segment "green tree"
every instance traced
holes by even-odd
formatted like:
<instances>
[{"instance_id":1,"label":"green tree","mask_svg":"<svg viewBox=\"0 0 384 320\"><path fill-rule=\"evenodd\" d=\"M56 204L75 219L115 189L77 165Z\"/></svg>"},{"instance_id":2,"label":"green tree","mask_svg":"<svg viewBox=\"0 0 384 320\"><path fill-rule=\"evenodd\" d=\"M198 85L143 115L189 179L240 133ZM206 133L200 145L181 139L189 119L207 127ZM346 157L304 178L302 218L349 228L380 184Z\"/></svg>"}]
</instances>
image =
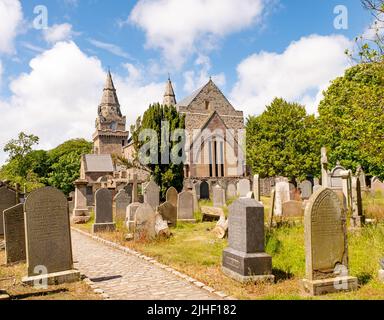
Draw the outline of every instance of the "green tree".
<instances>
[{"instance_id":1,"label":"green tree","mask_svg":"<svg viewBox=\"0 0 384 320\"><path fill-rule=\"evenodd\" d=\"M155 104L150 106L148 110L144 114L142 118L138 118L136 125L131 128L132 136L135 149L137 152L136 158L134 162L131 166L142 167L151 173L156 183L160 186L163 200L167 189L172 186L181 191L183 184L183 171L184 165L183 163L177 164L171 162L167 164L162 163L162 158L165 154L175 152L174 147L182 140L174 141L169 141L169 145L161 144L162 128L162 122L168 122L170 134L172 134L177 129L185 129L185 121L184 116L181 116L173 106L164 106L159 104ZM141 149L150 139L144 141L140 141L140 132L145 129L151 129L155 132L159 143L156 146L156 163L152 163L144 165L140 163L139 158L144 155L139 153Z\"/></svg>"},{"instance_id":2,"label":"green tree","mask_svg":"<svg viewBox=\"0 0 384 320\"><path fill-rule=\"evenodd\" d=\"M324 94L324 98L321 102L319 108L319 129L322 145L327 146L329 151L329 161L334 165L339 159L345 167L355 170L360 163L368 174L384 177L384 62L357 65L347 70L344 76L336 79Z\"/></svg>"},{"instance_id":3,"label":"green tree","mask_svg":"<svg viewBox=\"0 0 384 320\"><path fill-rule=\"evenodd\" d=\"M318 176L320 172L320 166L319 153L321 148L317 138L316 120L314 116L308 116L304 106L294 103L289 103L282 99L276 98L261 116L252 116L247 119L246 130L247 128L247 162L254 172L259 174L264 177L284 176L293 179L304 179L310 174Z\"/></svg>"}]
</instances>

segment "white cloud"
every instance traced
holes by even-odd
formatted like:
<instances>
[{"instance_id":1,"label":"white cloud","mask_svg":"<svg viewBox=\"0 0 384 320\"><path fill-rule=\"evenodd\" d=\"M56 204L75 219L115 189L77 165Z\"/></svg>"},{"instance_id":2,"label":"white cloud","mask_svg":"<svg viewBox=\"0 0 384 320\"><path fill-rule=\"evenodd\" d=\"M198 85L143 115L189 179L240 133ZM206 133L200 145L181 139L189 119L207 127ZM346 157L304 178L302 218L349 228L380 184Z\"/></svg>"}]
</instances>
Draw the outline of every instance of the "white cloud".
<instances>
[{"instance_id":1,"label":"white cloud","mask_svg":"<svg viewBox=\"0 0 384 320\"><path fill-rule=\"evenodd\" d=\"M287 49L281 54L265 52L254 54L242 61L237 68L238 76L238 81L235 85L230 95L236 106L244 110L246 114L261 114L267 105L276 97L281 97L289 101L306 104L308 112L315 113L322 96L322 91L326 89L334 78L343 74L344 70L349 66L349 61L344 51L351 47L352 43L345 37L336 35L326 36L312 35L291 43Z\"/></svg>"},{"instance_id":2,"label":"white cloud","mask_svg":"<svg viewBox=\"0 0 384 320\"><path fill-rule=\"evenodd\" d=\"M17 36L18 28L22 22L23 18L22 8L20 2L17 0L0 0L0 53L5 53L10 54L14 52L14 38Z\"/></svg>"},{"instance_id":3,"label":"white cloud","mask_svg":"<svg viewBox=\"0 0 384 320\"><path fill-rule=\"evenodd\" d=\"M211 68L211 64L209 56L199 55L195 62L196 69L200 67L200 71L198 72L194 70L189 70L183 73L185 83L183 88L186 93L190 94L207 83L210 77L212 77L212 80L220 87L225 86L226 82L226 78L224 72L216 75L210 75L209 72Z\"/></svg>"},{"instance_id":4,"label":"white cloud","mask_svg":"<svg viewBox=\"0 0 384 320\"><path fill-rule=\"evenodd\" d=\"M138 26L144 30L146 34L147 42L148 47L162 50L166 59L177 67L181 66L186 58L197 51L201 52L202 50L209 51L216 46L218 41L225 36L251 26L260 20L266 0L151 0L140 0L136 5L129 16L128 21Z\"/></svg>"},{"instance_id":5,"label":"white cloud","mask_svg":"<svg viewBox=\"0 0 384 320\"><path fill-rule=\"evenodd\" d=\"M0 111L3 125L0 131L0 163L5 161L6 156L1 152L6 142L17 136L18 132L23 131L34 134L40 137L40 143L39 148L49 149L69 139L81 137L91 140L94 129L94 124L97 114L97 107L100 102L102 91L106 76L106 72L98 58L88 56L81 51L74 42L58 42L52 49L48 50L34 58L30 63L30 71L21 75L11 82L10 88L12 95L8 101L0 102ZM132 66L127 76L114 75L115 83L122 108L122 112L127 115L127 125L134 123L137 117L145 111L149 103L160 100L164 84L136 82L140 74L134 72Z\"/></svg>"},{"instance_id":6,"label":"white cloud","mask_svg":"<svg viewBox=\"0 0 384 320\"><path fill-rule=\"evenodd\" d=\"M62 24L56 24L52 26L47 29L45 29L43 33L45 41L51 44L53 44L60 41L70 40L74 34L72 29L72 25L68 23L64 23Z\"/></svg>"},{"instance_id":7,"label":"white cloud","mask_svg":"<svg viewBox=\"0 0 384 320\"><path fill-rule=\"evenodd\" d=\"M122 57L128 59L130 58L130 55L122 50L119 46L112 44L103 42L93 39L89 39L88 41L94 46L101 49L105 50L117 56Z\"/></svg>"},{"instance_id":8,"label":"white cloud","mask_svg":"<svg viewBox=\"0 0 384 320\"><path fill-rule=\"evenodd\" d=\"M0 93L1 91L2 79L3 71L3 67L1 59L0 62Z\"/></svg>"}]
</instances>

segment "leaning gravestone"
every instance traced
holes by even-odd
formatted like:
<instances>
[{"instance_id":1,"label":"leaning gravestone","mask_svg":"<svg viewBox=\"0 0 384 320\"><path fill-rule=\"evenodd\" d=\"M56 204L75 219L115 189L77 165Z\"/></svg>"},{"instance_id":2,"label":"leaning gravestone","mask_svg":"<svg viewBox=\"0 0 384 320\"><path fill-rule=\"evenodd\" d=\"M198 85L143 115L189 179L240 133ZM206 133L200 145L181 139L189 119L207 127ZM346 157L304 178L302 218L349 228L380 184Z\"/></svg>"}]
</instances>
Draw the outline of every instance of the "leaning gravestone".
<instances>
[{"instance_id":1,"label":"leaning gravestone","mask_svg":"<svg viewBox=\"0 0 384 320\"><path fill-rule=\"evenodd\" d=\"M173 187L172 187L168 189L166 193L166 201L170 203L174 206L176 207L177 205L178 194L177 190Z\"/></svg>"},{"instance_id":2,"label":"leaning gravestone","mask_svg":"<svg viewBox=\"0 0 384 320\"><path fill-rule=\"evenodd\" d=\"M111 231L115 231L115 223L113 222L112 201L112 194L110 190L104 188L96 191L95 196L95 222L93 225L93 233Z\"/></svg>"},{"instance_id":3,"label":"leaning gravestone","mask_svg":"<svg viewBox=\"0 0 384 320\"><path fill-rule=\"evenodd\" d=\"M166 202L159 206L158 211L161 216L162 216L163 220L168 222L168 225L172 227L176 227L177 223L177 207L175 206L171 203L167 201Z\"/></svg>"},{"instance_id":4,"label":"leaning gravestone","mask_svg":"<svg viewBox=\"0 0 384 320\"><path fill-rule=\"evenodd\" d=\"M228 183L227 190L226 194L228 199L232 199L236 198L237 194L236 186L232 183L230 183L229 185Z\"/></svg>"},{"instance_id":5,"label":"leaning gravestone","mask_svg":"<svg viewBox=\"0 0 384 320\"><path fill-rule=\"evenodd\" d=\"M184 191L178 195L178 205L177 207L178 221L187 222L195 222L194 213L194 202L193 195L192 193L188 191Z\"/></svg>"},{"instance_id":6,"label":"leaning gravestone","mask_svg":"<svg viewBox=\"0 0 384 320\"><path fill-rule=\"evenodd\" d=\"M202 181L200 185L200 199L202 200L206 200L210 199L209 185L206 181Z\"/></svg>"},{"instance_id":7,"label":"leaning gravestone","mask_svg":"<svg viewBox=\"0 0 384 320\"><path fill-rule=\"evenodd\" d=\"M156 210L160 203L160 189L158 185L153 181L151 180L144 188L144 203L146 203L150 205L155 210Z\"/></svg>"},{"instance_id":8,"label":"leaning gravestone","mask_svg":"<svg viewBox=\"0 0 384 320\"><path fill-rule=\"evenodd\" d=\"M132 232L134 231L134 227L136 214L137 209L141 206L141 203L135 202L127 206L126 211L126 215L125 224L128 230Z\"/></svg>"},{"instance_id":9,"label":"leaning gravestone","mask_svg":"<svg viewBox=\"0 0 384 320\"><path fill-rule=\"evenodd\" d=\"M250 185L250 181L247 179L243 179L239 181L238 186L238 194L240 198L245 198L251 190Z\"/></svg>"},{"instance_id":10,"label":"leaning gravestone","mask_svg":"<svg viewBox=\"0 0 384 320\"><path fill-rule=\"evenodd\" d=\"M272 257L265 253L264 220L264 207L254 199L242 198L233 203L229 208L229 223L228 227L229 233L229 247L223 251L223 272L228 276L242 283L260 281L274 281L274 277L272 274Z\"/></svg>"},{"instance_id":11,"label":"leaning gravestone","mask_svg":"<svg viewBox=\"0 0 384 320\"><path fill-rule=\"evenodd\" d=\"M213 189L213 206L216 207L221 207L225 206L226 202L225 197L225 190L218 185L216 185Z\"/></svg>"},{"instance_id":12,"label":"leaning gravestone","mask_svg":"<svg viewBox=\"0 0 384 320\"><path fill-rule=\"evenodd\" d=\"M45 281L49 285L57 285L62 283L79 281L80 277L80 273L73 268L72 250L67 198L61 191L51 187L46 187L33 192L28 196L24 205L26 246L28 271L28 276L22 280L24 284L31 285Z\"/></svg>"},{"instance_id":13,"label":"leaning gravestone","mask_svg":"<svg viewBox=\"0 0 384 320\"><path fill-rule=\"evenodd\" d=\"M342 210L340 202L336 194L331 189L323 188L314 193L306 208L304 221L305 225L306 276L303 281L304 289L314 296L341 291L357 290L357 278L348 276L348 252L345 210Z\"/></svg>"},{"instance_id":14,"label":"leaning gravestone","mask_svg":"<svg viewBox=\"0 0 384 320\"><path fill-rule=\"evenodd\" d=\"M116 220L124 221L126 216L126 209L128 206L132 201L132 196L129 195L125 190L126 189L121 189L114 198L115 206L115 214Z\"/></svg>"},{"instance_id":15,"label":"leaning gravestone","mask_svg":"<svg viewBox=\"0 0 384 320\"><path fill-rule=\"evenodd\" d=\"M156 238L156 214L151 205L145 203L140 205L136 212L135 221L135 225L134 236L135 240L152 240Z\"/></svg>"},{"instance_id":16,"label":"leaning gravestone","mask_svg":"<svg viewBox=\"0 0 384 320\"><path fill-rule=\"evenodd\" d=\"M0 235L4 235L3 220L3 211L7 209L16 205L17 204L16 199L16 193L12 190L7 187L7 186L4 185L0 187Z\"/></svg>"},{"instance_id":17,"label":"leaning gravestone","mask_svg":"<svg viewBox=\"0 0 384 320\"><path fill-rule=\"evenodd\" d=\"M24 210L23 204L19 204L15 206L4 211L4 229L5 243L6 263L9 264L14 263L21 262L26 260L25 235Z\"/></svg>"},{"instance_id":18,"label":"leaning gravestone","mask_svg":"<svg viewBox=\"0 0 384 320\"><path fill-rule=\"evenodd\" d=\"M283 216L284 218L299 217L303 217L304 215L304 213L303 202L291 200L292 201L290 201L283 203L282 212L283 212Z\"/></svg>"}]
</instances>

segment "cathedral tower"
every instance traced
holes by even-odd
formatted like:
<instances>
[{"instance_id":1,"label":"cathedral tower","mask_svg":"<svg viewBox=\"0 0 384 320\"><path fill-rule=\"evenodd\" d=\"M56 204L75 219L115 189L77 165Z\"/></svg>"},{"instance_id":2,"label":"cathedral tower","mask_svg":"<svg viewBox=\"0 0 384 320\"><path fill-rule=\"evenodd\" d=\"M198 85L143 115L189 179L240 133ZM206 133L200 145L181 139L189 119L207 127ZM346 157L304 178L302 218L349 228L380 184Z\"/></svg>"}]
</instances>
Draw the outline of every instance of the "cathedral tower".
<instances>
[{"instance_id":1,"label":"cathedral tower","mask_svg":"<svg viewBox=\"0 0 384 320\"><path fill-rule=\"evenodd\" d=\"M98 116L96 120L96 130L93 137L94 154L109 154L122 155L122 149L127 143L129 133L126 129L126 117L122 115L119 102L110 72L108 72L107 78L102 97L101 102L98 108Z\"/></svg>"}]
</instances>

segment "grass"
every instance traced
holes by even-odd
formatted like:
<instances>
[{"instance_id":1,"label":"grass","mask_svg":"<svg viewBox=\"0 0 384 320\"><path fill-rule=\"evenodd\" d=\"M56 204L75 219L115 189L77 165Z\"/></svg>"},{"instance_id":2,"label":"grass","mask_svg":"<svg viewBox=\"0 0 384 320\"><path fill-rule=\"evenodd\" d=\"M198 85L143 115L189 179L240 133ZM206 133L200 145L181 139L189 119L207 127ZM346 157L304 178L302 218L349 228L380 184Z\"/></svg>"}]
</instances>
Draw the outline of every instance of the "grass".
<instances>
[{"instance_id":1,"label":"grass","mask_svg":"<svg viewBox=\"0 0 384 320\"><path fill-rule=\"evenodd\" d=\"M99 234L103 238L113 241L147 255L216 289L224 292L239 299L288 300L317 299L333 300L384 299L384 284L378 282L379 259L384 253L384 224L377 224L364 227L360 232L348 233L349 249L350 275L358 277L360 286L357 292L333 294L315 298L307 296L302 290L300 281L305 276L304 226L300 221L290 225L286 224L266 232L266 250L273 258L273 273L276 278L276 283L272 285L266 284L240 284L225 276L221 270L222 250L228 246L227 239L217 239L212 231L215 226L214 221L194 224L179 223L177 227L171 230L173 235L170 239L162 239L151 242L129 242L125 240L126 229L122 224L118 224L117 232ZM266 221L268 218L269 198L262 199L266 209ZM82 230L91 231L92 221L85 225L79 226ZM199 205L212 205L207 201L202 201Z\"/></svg>"},{"instance_id":2,"label":"grass","mask_svg":"<svg viewBox=\"0 0 384 320\"><path fill-rule=\"evenodd\" d=\"M47 290L41 289L36 289L22 284L21 280L27 273L27 267L25 263L15 264L7 266L4 264L5 260L5 251L0 251L0 288L6 291L8 295L10 295L12 300L99 300L100 296L95 294L91 288L82 281L76 283L59 285L60 286L50 286Z\"/></svg>"}]
</instances>

